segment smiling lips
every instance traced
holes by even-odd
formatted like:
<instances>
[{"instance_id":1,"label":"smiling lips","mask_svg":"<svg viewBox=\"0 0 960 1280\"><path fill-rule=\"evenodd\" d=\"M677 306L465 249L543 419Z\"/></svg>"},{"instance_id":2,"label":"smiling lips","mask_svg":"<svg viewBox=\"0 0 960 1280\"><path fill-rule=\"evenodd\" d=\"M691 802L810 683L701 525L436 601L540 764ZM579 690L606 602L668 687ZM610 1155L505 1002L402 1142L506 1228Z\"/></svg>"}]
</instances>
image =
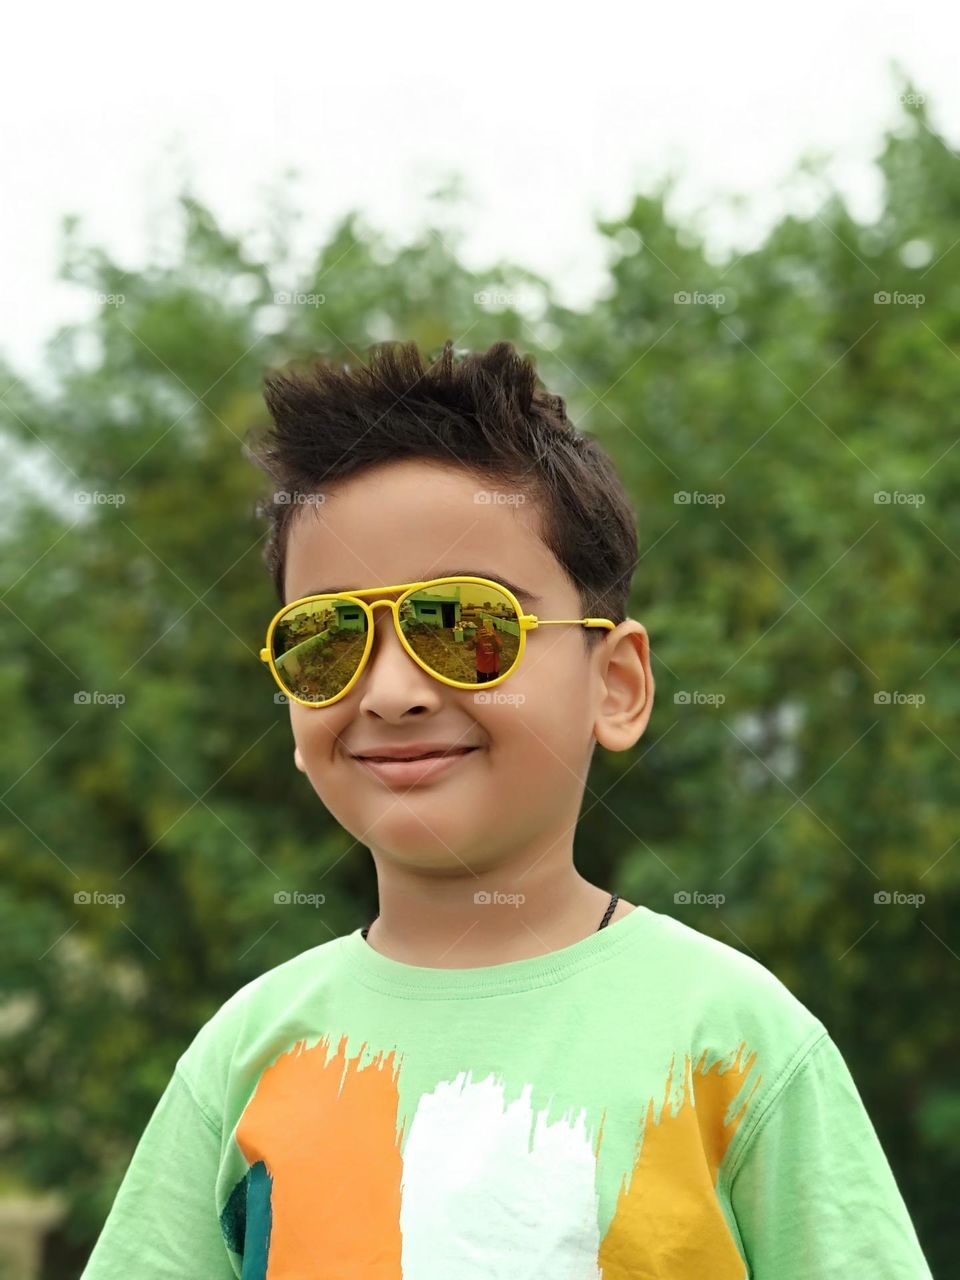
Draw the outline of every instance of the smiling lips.
<instances>
[{"instance_id":1,"label":"smiling lips","mask_svg":"<svg viewBox=\"0 0 960 1280\"><path fill-rule=\"evenodd\" d=\"M355 758L377 762L387 762L410 761L463 754L476 749L475 745L464 746L424 743L414 743L404 747L378 747L368 751L353 753Z\"/></svg>"},{"instance_id":2,"label":"smiling lips","mask_svg":"<svg viewBox=\"0 0 960 1280\"><path fill-rule=\"evenodd\" d=\"M477 745L459 746L424 744L411 744L403 748L380 748L368 754L359 754L354 757L364 770L388 787L408 789L418 785L431 782L459 769L461 762L481 748Z\"/></svg>"}]
</instances>

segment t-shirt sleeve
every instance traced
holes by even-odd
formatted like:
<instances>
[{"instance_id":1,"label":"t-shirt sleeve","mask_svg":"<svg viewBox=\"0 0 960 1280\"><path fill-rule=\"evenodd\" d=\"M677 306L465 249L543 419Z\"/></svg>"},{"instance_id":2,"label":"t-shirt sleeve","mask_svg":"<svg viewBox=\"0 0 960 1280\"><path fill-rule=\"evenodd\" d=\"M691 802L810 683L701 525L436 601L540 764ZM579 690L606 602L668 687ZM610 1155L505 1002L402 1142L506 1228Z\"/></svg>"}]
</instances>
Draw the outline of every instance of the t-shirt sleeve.
<instances>
[{"instance_id":1,"label":"t-shirt sleeve","mask_svg":"<svg viewBox=\"0 0 960 1280\"><path fill-rule=\"evenodd\" d=\"M215 1190L221 1143L216 1123L201 1110L177 1067L140 1138L102 1230L80 1280L235 1280L236 1274L228 1256L216 1209Z\"/></svg>"},{"instance_id":2,"label":"t-shirt sleeve","mask_svg":"<svg viewBox=\"0 0 960 1280\"><path fill-rule=\"evenodd\" d=\"M731 1201L753 1280L823 1280L867 1276L874 1280L933 1280L907 1210L875 1130L840 1051L827 1033L810 1048L762 1115L754 1132L746 1136L743 1154L732 1174Z\"/></svg>"}]
</instances>

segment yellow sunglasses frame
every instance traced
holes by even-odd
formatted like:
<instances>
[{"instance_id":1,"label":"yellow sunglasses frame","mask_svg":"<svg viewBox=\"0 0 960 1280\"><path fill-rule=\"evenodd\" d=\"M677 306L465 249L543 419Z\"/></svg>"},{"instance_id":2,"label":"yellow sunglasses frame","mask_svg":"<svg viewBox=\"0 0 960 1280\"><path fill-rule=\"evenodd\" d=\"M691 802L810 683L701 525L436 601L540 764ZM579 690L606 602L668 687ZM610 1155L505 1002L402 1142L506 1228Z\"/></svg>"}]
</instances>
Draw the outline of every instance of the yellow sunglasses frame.
<instances>
[{"instance_id":1,"label":"yellow sunglasses frame","mask_svg":"<svg viewBox=\"0 0 960 1280\"><path fill-rule=\"evenodd\" d=\"M514 593L495 580L478 577L456 575L412 583L347 592L323 593L304 597L286 604L279 609L268 625L265 643L259 654L260 659L268 665L276 683L285 697L311 709L326 708L347 695L361 677L373 646L375 631L374 608L391 607L395 630L405 651L428 675L449 686L472 691L485 691L501 683L516 670L524 654L527 632L545 625L575 625L612 630L617 625L609 619L591 618L564 620L545 620L534 614L526 614ZM516 658L507 670L484 684L468 683L443 676L434 671L414 652L401 629L399 607L414 591L449 583L469 583L493 588L506 597L515 609L519 620L520 640ZM367 617L366 645L356 671L346 686L332 698L322 702L309 702L290 693L284 685L277 670L272 653L273 634L281 618L296 606L325 599L347 600L357 604ZM360 597L385 592L402 592L395 600L383 598L367 602Z\"/></svg>"}]
</instances>

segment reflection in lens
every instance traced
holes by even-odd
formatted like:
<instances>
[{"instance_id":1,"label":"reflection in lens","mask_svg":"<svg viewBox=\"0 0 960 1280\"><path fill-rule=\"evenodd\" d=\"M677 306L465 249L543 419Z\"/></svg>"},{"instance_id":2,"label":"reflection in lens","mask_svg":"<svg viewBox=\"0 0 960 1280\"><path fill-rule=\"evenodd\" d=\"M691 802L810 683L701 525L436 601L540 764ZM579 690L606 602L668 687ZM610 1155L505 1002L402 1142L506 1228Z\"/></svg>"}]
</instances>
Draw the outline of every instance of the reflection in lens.
<instances>
[{"instance_id":1,"label":"reflection in lens","mask_svg":"<svg viewBox=\"0 0 960 1280\"><path fill-rule=\"evenodd\" d=\"M483 684L510 670L519 653L520 627L517 612L506 596L492 587L466 582L450 582L419 590L406 598L400 607L401 628L411 648L424 663L440 675L465 683Z\"/></svg>"},{"instance_id":2,"label":"reflection in lens","mask_svg":"<svg viewBox=\"0 0 960 1280\"><path fill-rule=\"evenodd\" d=\"M367 637L367 622L365 613L356 602L348 599L328 598L296 606L282 616L275 627L272 639L273 658L280 677L288 692L308 702L321 703L339 694L354 676L363 654Z\"/></svg>"}]
</instances>

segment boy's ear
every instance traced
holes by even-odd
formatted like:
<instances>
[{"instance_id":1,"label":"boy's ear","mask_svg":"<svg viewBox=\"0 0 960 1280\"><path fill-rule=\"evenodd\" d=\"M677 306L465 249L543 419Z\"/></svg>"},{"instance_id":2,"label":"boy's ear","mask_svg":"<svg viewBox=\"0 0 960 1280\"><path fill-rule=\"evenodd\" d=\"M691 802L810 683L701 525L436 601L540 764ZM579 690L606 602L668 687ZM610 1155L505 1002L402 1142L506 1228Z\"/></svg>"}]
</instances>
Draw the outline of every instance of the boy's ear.
<instances>
[{"instance_id":1,"label":"boy's ear","mask_svg":"<svg viewBox=\"0 0 960 1280\"><path fill-rule=\"evenodd\" d=\"M305 766L298 746L296 746L294 753L294 760L296 768L302 772L306 773Z\"/></svg>"},{"instance_id":2,"label":"boy's ear","mask_svg":"<svg viewBox=\"0 0 960 1280\"><path fill-rule=\"evenodd\" d=\"M654 683L650 662L649 638L645 628L637 620L627 619L612 631L608 631L600 650L602 698L598 706L594 732L597 742L607 750L622 751L634 746L646 728L651 715L654 693Z\"/></svg>"}]
</instances>

